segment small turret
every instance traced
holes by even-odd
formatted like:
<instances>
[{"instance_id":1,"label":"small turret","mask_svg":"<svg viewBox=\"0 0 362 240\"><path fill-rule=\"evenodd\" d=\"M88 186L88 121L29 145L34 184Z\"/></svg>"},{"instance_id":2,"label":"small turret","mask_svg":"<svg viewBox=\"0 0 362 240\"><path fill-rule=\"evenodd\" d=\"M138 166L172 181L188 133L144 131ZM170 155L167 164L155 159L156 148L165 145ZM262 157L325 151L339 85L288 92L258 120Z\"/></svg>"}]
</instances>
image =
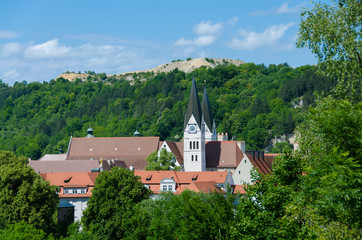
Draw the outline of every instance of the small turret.
<instances>
[{"instance_id":1,"label":"small turret","mask_svg":"<svg viewBox=\"0 0 362 240\"><path fill-rule=\"evenodd\" d=\"M135 136L133 137L140 137L141 136L140 132L136 129L136 130L133 135Z\"/></svg>"},{"instance_id":2,"label":"small turret","mask_svg":"<svg viewBox=\"0 0 362 240\"><path fill-rule=\"evenodd\" d=\"M87 133L88 133L86 137L89 138L94 137L93 133L94 131L91 127L91 126L87 129Z\"/></svg>"}]
</instances>

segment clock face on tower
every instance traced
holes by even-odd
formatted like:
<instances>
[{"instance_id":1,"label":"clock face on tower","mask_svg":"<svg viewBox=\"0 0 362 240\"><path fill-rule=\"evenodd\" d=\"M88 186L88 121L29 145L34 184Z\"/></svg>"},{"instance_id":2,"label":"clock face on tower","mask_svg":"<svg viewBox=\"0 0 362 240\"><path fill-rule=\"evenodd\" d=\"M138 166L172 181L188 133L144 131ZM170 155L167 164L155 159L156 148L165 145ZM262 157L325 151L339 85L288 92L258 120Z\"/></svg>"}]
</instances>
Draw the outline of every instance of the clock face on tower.
<instances>
[{"instance_id":1,"label":"clock face on tower","mask_svg":"<svg viewBox=\"0 0 362 240\"><path fill-rule=\"evenodd\" d=\"M189 124L189 133L196 133L196 125L195 124L191 124L190 126Z\"/></svg>"}]
</instances>

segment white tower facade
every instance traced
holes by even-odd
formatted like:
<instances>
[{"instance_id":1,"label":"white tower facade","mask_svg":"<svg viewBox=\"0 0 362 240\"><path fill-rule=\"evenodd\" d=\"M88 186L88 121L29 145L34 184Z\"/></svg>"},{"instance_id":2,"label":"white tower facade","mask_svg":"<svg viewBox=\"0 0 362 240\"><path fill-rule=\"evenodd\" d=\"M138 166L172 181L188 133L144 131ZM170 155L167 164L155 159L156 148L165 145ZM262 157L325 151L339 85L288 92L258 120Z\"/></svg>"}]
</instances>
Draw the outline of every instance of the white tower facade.
<instances>
[{"instance_id":1,"label":"white tower facade","mask_svg":"<svg viewBox=\"0 0 362 240\"><path fill-rule=\"evenodd\" d=\"M193 114L190 118L184 131L184 171L206 171L205 143L204 124L199 125L195 118Z\"/></svg>"}]
</instances>

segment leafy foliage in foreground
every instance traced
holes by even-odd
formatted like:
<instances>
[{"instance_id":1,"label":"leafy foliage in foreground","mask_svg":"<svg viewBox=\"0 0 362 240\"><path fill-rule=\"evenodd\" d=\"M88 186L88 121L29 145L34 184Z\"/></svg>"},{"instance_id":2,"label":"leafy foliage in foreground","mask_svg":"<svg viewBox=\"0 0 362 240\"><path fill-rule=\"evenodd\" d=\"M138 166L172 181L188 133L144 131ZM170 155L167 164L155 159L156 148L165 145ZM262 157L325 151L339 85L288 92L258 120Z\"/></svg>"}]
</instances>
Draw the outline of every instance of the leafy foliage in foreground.
<instances>
[{"instance_id":1,"label":"leafy foliage in foreground","mask_svg":"<svg viewBox=\"0 0 362 240\"><path fill-rule=\"evenodd\" d=\"M150 191L139 181L139 177L135 176L133 171L121 168L113 168L111 172L103 172L97 177L95 186L92 192L92 196L87 204L87 208L84 212L82 219L84 226L84 228L94 235L102 238L103 239L121 239L125 237L126 227L133 214L133 209L135 205L150 196Z\"/></svg>"},{"instance_id":2,"label":"leafy foliage in foreground","mask_svg":"<svg viewBox=\"0 0 362 240\"><path fill-rule=\"evenodd\" d=\"M39 230L39 234L41 232L50 233L55 232L55 216L59 199L57 195L57 186L52 186L39 175L30 167L26 165L27 161L23 157L17 158L12 152L0 151L0 228L7 228L3 234L18 234L22 228L27 228L27 224Z\"/></svg>"},{"instance_id":3,"label":"leafy foliage in foreground","mask_svg":"<svg viewBox=\"0 0 362 240\"><path fill-rule=\"evenodd\" d=\"M147 200L137 205L130 227L131 231L129 233L127 239L227 239L229 227L233 220L233 198L227 199L223 194L215 193L197 193L189 191L184 191L179 195L175 195L171 193L161 195L157 200Z\"/></svg>"},{"instance_id":4,"label":"leafy foliage in foreground","mask_svg":"<svg viewBox=\"0 0 362 240\"><path fill-rule=\"evenodd\" d=\"M0 81L0 149L13 151L17 154L37 159L45 153L58 153L59 148L66 152L70 136L81 137L86 136L86 129L91 125L96 136L110 137L131 136L137 128L144 136L159 136L163 139L178 140L182 139L183 121L190 90L192 75L196 78L199 94L206 86L213 113L219 132L226 132L240 140L245 140L249 149L262 149L267 147L271 138L292 132L301 119L300 112L314 101L313 91L328 91L335 84L317 75L315 66L306 66L294 69L285 64L264 66L250 63L238 66L225 64L213 69L202 67L189 74L175 70L169 74L161 73L156 76L151 74L137 75L134 84L123 79L117 80L111 78L103 81L94 82L68 81L61 78L42 83L17 83L10 87ZM295 103L301 103L302 108L294 108Z\"/></svg>"}]
</instances>

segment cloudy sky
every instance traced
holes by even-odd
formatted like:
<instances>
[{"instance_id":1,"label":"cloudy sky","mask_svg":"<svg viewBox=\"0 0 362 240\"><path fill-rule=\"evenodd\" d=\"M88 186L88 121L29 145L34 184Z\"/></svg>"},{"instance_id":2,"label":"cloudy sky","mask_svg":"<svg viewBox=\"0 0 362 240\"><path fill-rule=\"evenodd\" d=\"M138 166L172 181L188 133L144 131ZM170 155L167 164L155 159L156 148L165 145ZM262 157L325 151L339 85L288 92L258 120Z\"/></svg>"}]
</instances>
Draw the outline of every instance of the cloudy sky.
<instances>
[{"instance_id":1,"label":"cloudy sky","mask_svg":"<svg viewBox=\"0 0 362 240\"><path fill-rule=\"evenodd\" d=\"M205 0L191 1L141 0L129 1L107 0L102 1L84 0L18 0L1 2L0 27L0 79L10 85L17 81L48 81L67 71L83 72L89 70L101 73L113 74L150 68L178 59L206 57L239 59L248 62L271 64L287 63L293 67L316 63L316 59L308 49L296 49L296 41L302 8L311 8L309 0L257 0L251 1L235 0L227 1Z\"/></svg>"}]
</instances>

